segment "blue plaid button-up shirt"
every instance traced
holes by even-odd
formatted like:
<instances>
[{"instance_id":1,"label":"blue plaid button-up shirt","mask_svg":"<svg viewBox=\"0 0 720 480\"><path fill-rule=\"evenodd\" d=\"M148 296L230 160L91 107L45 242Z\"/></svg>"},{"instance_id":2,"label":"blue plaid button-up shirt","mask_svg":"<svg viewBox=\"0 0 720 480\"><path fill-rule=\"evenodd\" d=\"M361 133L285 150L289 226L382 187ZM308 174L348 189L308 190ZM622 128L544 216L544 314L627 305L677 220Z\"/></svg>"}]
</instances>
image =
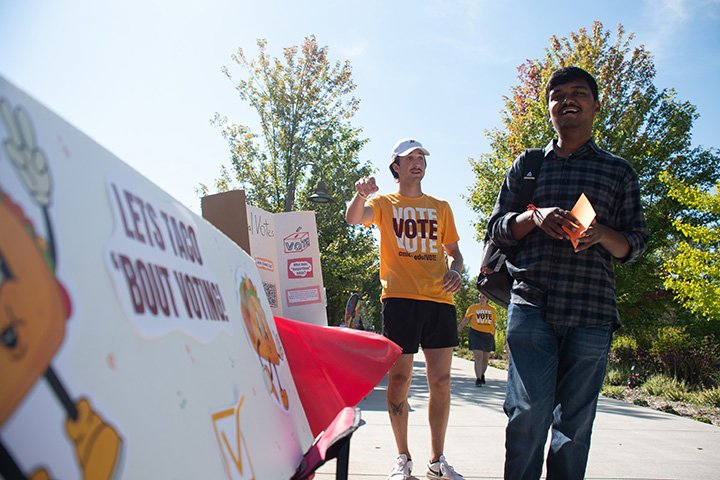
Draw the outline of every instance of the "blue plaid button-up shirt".
<instances>
[{"instance_id":1,"label":"blue plaid button-up shirt","mask_svg":"<svg viewBox=\"0 0 720 480\"><path fill-rule=\"evenodd\" d=\"M506 176L489 222L489 234L497 246L515 246L516 250L509 269L514 279L511 302L544 308L547 322L560 326L577 326L620 325L616 303L615 279L612 255L599 244L576 254L570 241L553 239L537 227L518 242L513 237L509 227L511 220L526 210L527 205L520 205L519 193L522 182L524 155L520 155L513 164ZM635 259L645 250L648 240L648 232L642 209L637 175L627 161L602 150L591 140L579 150L565 159L555 155L552 141L544 148L544 157L537 179L532 201L537 208L554 207L571 210L581 193L585 193L596 213L596 221L622 234L630 244L630 251L625 258L616 260L622 263Z\"/></svg>"}]
</instances>

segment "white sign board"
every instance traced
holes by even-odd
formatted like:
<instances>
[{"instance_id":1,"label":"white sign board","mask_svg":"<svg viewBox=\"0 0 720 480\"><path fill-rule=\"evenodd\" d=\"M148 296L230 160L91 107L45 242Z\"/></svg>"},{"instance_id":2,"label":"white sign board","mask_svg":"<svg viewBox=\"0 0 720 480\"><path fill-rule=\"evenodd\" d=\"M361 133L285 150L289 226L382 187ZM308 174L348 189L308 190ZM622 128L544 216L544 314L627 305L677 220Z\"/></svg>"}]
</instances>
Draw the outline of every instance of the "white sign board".
<instances>
[{"instance_id":1,"label":"white sign board","mask_svg":"<svg viewBox=\"0 0 720 480\"><path fill-rule=\"evenodd\" d=\"M314 212L299 211L273 214L254 206L247 205L248 227L251 253L262 278L265 291L274 314L318 325L327 325L326 301L321 268L316 225Z\"/></svg>"},{"instance_id":2,"label":"white sign board","mask_svg":"<svg viewBox=\"0 0 720 480\"><path fill-rule=\"evenodd\" d=\"M43 470L52 478L289 478L313 441L254 261L225 236L91 140L0 77L0 327L3 337L0 359L0 441L11 457L0 474L7 479L18 473L28 477ZM308 276L308 266L297 264L293 274Z\"/></svg>"}]
</instances>

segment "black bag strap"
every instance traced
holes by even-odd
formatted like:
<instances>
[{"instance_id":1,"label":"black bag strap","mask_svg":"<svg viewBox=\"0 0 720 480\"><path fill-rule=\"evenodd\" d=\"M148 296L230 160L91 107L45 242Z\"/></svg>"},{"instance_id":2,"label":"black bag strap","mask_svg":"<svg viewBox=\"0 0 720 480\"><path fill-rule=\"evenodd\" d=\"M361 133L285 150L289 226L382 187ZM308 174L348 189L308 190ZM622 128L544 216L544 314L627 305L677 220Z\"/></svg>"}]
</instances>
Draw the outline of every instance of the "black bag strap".
<instances>
[{"instance_id":1,"label":"black bag strap","mask_svg":"<svg viewBox=\"0 0 720 480\"><path fill-rule=\"evenodd\" d=\"M524 208L530 203L531 203L537 179L539 175L542 161L544 158L544 149L536 148L531 149L527 149L522 162L523 170L523 180L520 193L521 206Z\"/></svg>"},{"instance_id":2,"label":"black bag strap","mask_svg":"<svg viewBox=\"0 0 720 480\"><path fill-rule=\"evenodd\" d=\"M477 289L494 302L507 308L510 300L510 293L513 281L506 265L507 256L512 254L518 247L508 248L499 248L492 243L489 238L489 231L486 231L485 244L481 266L491 269L491 272L482 273L482 267L476 285ZM519 194L521 208L525 208L532 200L544 155L544 149L526 149L521 161L522 171L522 181Z\"/></svg>"},{"instance_id":3,"label":"black bag strap","mask_svg":"<svg viewBox=\"0 0 720 480\"><path fill-rule=\"evenodd\" d=\"M543 159L544 159L544 149L537 148L526 149L522 161L522 174L523 178L520 193L521 208L525 208L531 202ZM484 241L487 243L489 240L489 231L486 230Z\"/></svg>"}]
</instances>

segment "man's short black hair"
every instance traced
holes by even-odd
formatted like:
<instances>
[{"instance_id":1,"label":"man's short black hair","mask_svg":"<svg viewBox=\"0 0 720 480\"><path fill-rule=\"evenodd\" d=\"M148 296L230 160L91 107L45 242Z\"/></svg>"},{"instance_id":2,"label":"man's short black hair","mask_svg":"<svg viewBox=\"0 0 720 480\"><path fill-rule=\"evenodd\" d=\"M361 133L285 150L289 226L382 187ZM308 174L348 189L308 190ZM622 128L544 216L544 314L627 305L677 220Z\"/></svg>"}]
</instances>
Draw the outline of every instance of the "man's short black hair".
<instances>
[{"instance_id":1,"label":"man's short black hair","mask_svg":"<svg viewBox=\"0 0 720 480\"><path fill-rule=\"evenodd\" d=\"M575 66L564 67L553 72L547 82L545 89L546 102L549 102L549 95L550 91L561 85L565 84L578 79L585 80L590 88L594 98L594 100L598 101L598 87L596 82L592 75L580 68Z\"/></svg>"}]
</instances>

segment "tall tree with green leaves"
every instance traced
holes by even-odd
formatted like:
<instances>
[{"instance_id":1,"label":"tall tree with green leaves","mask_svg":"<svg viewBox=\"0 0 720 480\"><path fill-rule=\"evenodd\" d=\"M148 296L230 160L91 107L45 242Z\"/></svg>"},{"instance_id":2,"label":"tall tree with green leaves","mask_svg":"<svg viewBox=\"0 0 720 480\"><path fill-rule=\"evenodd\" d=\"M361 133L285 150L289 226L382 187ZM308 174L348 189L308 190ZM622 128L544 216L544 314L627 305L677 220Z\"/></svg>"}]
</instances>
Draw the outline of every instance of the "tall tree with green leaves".
<instances>
[{"instance_id":1,"label":"tall tree with green leaves","mask_svg":"<svg viewBox=\"0 0 720 480\"><path fill-rule=\"evenodd\" d=\"M677 199L669 195L669 186L660 180L660 174L665 171L686 184L706 190L720 179L720 160L718 150L690 144L693 123L698 117L696 107L689 102L679 99L675 90L658 88L654 83L656 71L652 56L643 45L634 45L634 34L627 34L620 24L614 34L595 21L590 30L580 29L563 38L552 36L542 58L527 61L518 68L519 84L511 88L511 95L505 98L505 107L501 114L503 126L486 132L491 148L490 152L471 162L476 179L470 190L469 203L478 216L476 225L479 239L483 238L487 222L506 171L517 155L527 148L545 146L555 135L548 118L544 87L549 75L557 68L574 65L585 69L595 77L600 89L601 110L595 120L593 136L600 147L628 160L638 173L644 207L650 233L650 243L644 256L637 262L617 267L618 302L625 325L631 328L639 328L656 323L658 319L674 319L684 314L672 300L672 295L664 287L663 262L674 252L678 236L672 221L683 208Z\"/></svg>"},{"instance_id":2,"label":"tall tree with green leaves","mask_svg":"<svg viewBox=\"0 0 720 480\"><path fill-rule=\"evenodd\" d=\"M244 189L249 203L271 212L316 209L324 284L328 300L328 322L337 325L342 319L346 299L352 290L360 291L369 301L368 314L377 316L379 292L377 281L377 248L372 234L365 229L347 225L343 216L345 203L354 195L354 183L358 178L371 174L370 162L360 162L357 155L368 140L361 137L362 130L351 123L360 101L351 95L355 88L350 62L330 61L328 48L320 46L314 36L308 36L301 46L286 47L280 59L268 54L266 40L257 40L258 56L250 59L241 47L232 58L240 70L239 78L226 66L223 71L234 84L240 98L254 109L258 117L259 131L255 132L247 124L231 122L227 117L216 114L213 121L220 129L230 148L231 168L223 167L214 185L219 192L239 187ZM322 205L311 203L308 199L321 180L335 201ZM201 192L205 193L210 189L201 185Z\"/></svg>"},{"instance_id":3,"label":"tall tree with green leaves","mask_svg":"<svg viewBox=\"0 0 720 480\"><path fill-rule=\"evenodd\" d=\"M703 190L683 183L665 172L660 178L669 188L669 195L683 206L687 210L673 220L673 224L683 237L682 241L678 242L676 251L665 259L665 268L668 272L664 283L688 309L709 319L720 320L720 182L709 190ZM686 215L693 211L695 215Z\"/></svg>"},{"instance_id":4,"label":"tall tree with green leaves","mask_svg":"<svg viewBox=\"0 0 720 480\"><path fill-rule=\"evenodd\" d=\"M454 294L454 299L456 310L456 318L459 324L462 320L467 310L472 304L477 302L478 292L475 283L475 278L470 277L467 271L463 271L461 275L462 281L461 288ZM468 336L468 326L461 331L459 333L460 346L465 347L467 346Z\"/></svg>"}]
</instances>

